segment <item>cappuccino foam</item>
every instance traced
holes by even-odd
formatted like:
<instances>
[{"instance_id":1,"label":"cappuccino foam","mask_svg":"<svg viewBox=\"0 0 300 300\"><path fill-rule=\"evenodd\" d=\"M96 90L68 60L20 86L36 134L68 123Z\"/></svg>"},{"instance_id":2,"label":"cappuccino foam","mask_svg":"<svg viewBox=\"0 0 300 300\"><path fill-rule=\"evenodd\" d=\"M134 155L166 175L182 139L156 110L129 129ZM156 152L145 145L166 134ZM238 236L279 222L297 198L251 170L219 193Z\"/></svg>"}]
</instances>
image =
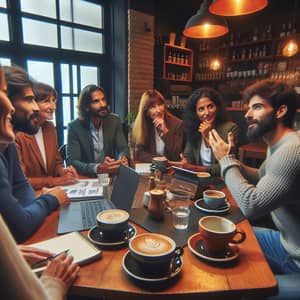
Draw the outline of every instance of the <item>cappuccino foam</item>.
<instances>
[{"instance_id":1,"label":"cappuccino foam","mask_svg":"<svg viewBox=\"0 0 300 300\"><path fill-rule=\"evenodd\" d=\"M124 222L128 220L129 216L128 212L118 209L109 209L111 210L106 210L99 213L97 217L98 221L103 222L101 223L111 224L120 223Z\"/></svg>"},{"instance_id":2,"label":"cappuccino foam","mask_svg":"<svg viewBox=\"0 0 300 300\"><path fill-rule=\"evenodd\" d=\"M161 256L159 255L167 254L175 249L175 242L169 238L161 235L155 234L147 234L143 235L143 234L139 236L138 236L131 241L131 249L135 252L143 255L150 256Z\"/></svg>"}]
</instances>

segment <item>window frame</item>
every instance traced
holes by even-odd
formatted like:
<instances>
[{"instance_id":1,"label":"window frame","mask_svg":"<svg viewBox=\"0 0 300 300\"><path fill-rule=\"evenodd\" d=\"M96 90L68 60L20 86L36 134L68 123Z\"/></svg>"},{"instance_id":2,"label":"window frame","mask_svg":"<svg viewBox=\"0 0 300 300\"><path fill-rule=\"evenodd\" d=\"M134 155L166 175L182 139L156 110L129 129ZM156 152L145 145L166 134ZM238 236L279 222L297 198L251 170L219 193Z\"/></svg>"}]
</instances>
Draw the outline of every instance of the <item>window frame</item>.
<instances>
[{"instance_id":1,"label":"window frame","mask_svg":"<svg viewBox=\"0 0 300 300\"><path fill-rule=\"evenodd\" d=\"M112 85L111 79L113 71L110 45L112 42L110 26L111 22L111 7L107 1L97 0L88 0L89 2L102 5L103 19L102 29L98 29L94 27L75 23L77 28L86 30L89 29L94 32L101 32L103 35L103 54L98 54L80 51L61 49L60 31L58 26L62 25L71 26L73 22L64 21L36 15L21 11L20 1L7 0L7 8L0 8L0 11L8 14L8 18L10 34L10 42L0 41L0 56L10 58L12 63L27 69L27 60L36 60L52 62L54 66L54 86L57 91L60 98L57 103L56 118L56 126L59 144L66 143L63 139L63 133L64 129L63 122L63 117L62 98L64 94L62 92L62 86L60 80L60 64L63 63L71 65L78 65L97 66L101 71L101 75L99 84L105 89L108 101L110 104ZM41 46L25 44L23 42L22 17L28 17L36 19L34 20L47 21L57 25L58 35L58 48L53 48ZM59 16L59 2L64 0L56 0L56 8L57 16ZM80 74L78 74L78 90L79 86ZM70 97L74 96L71 92ZM80 73L79 67L77 72Z\"/></svg>"}]
</instances>

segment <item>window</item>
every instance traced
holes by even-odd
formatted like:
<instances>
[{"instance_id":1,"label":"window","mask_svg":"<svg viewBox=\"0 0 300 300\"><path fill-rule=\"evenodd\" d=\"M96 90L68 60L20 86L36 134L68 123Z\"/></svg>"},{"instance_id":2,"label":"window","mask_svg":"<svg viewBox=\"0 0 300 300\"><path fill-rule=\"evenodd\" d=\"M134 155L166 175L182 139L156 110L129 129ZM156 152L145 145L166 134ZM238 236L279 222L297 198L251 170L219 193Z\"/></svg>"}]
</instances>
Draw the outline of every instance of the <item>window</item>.
<instances>
[{"instance_id":1,"label":"window","mask_svg":"<svg viewBox=\"0 0 300 300\"><path fill-rule=\"evenodd\" d=\"M21 0L21 9L23 13L22 26L24 34L24 43L41 46L59 48L94 53L103 54L103 45L102 6L100 5L81 0L59 0L60 19L56 15L56 0L45 0L41 1L31 0ZM40 20L44 17L45 20Z\"/></svg>"},{"instance_id":2,"label":"window","mask_svg":"<svg viewBox=\"0 0 300 300\"><path fill-rule=\"evenodd\" d=\"M62 96L63 94L62 103L64 115L63 127L64 131L64 136L66 136L67 126L69 122L77 117L77 108L79 93L86 85L90 84L94 84L98 85L100 81L99 74L99 67L95 66L88 66L72 64L72 65L65 64L61 64L61 70L62 78L61 76L62 88Z\"/></svg>"},{"instance_id":3,"label":"window","mask_svg":"<svg viewBox=\"0 0 300 300\"><path fill-rule=\"evenodd\" d=\"M57 34L56 25L45 22L30 19L26 18L22 18L23 32L23 39L25 44L30 44L49 47L56 47L56 49L58 45L57 40Z\"/></svg>"},{"instance_id":4,"label":"window","mask_svg":"<svg viewBox=\"0 0 300 300\"><path fill-rule=\"evenodd\" d=\"M7 14L3 13L0 13L0 29L1 27L0 34L0 40L4 41L8 41L10 40L9 33L8 21Z\"/></svg>"},{"instance_id":5,"label":"window","mask_svg":"<svg viewBox=\"0 0 300 300\"><path fill-rule=\"evenodd\" d=\"M104 25L104 15L105 11L101 0L96 1L76 0L21 0L17 1L9 0L9 10L6 0L0 0L0 63L5 66L13 63L23 66L34 79L52 85L58 92L59 98L57 103L56 118L55 122L57 126L59 140L59 144L65 143L67 124L77 117L77 104L80 91L86 84L106 85L100 79L100 70L106 69L110 70L106 52L104 46L104 40L107 35ZM20 36L10 36L19 32Z\"/></svg>"},{"instance_id":6,"label":"window","mask_svg":"<svg viewBox=\"0 0 300 300\"><path fill-rule=\"evenodd\" d=\"M3 66L10 66L11 64L11 59L3 57L0 57L0 64Z\"/></svg>"}]
</instances>

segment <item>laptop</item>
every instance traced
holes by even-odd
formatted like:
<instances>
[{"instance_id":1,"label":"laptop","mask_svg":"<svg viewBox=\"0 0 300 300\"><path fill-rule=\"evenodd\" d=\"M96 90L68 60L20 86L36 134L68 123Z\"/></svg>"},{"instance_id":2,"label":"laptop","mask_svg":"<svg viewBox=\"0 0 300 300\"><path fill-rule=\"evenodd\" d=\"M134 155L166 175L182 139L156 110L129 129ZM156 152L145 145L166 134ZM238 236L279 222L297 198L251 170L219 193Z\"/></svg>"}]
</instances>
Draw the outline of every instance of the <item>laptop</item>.
<instances>
[{"instance_id":1,"label":"laptop","mask_svg":"<svg viewBox=\"0 0 300 300\"><path fill-rule=\"evenodd\" d=\"M87 230L96 225L96 217L99 212L108 209L116 208L125 210L130 212L135 194L139 183L139 174L131 168L124 165L121 165L119 169L119 173L115 181L110 200L106 199L101 199L97 200L72 202L69 205L61 206L57 233L60 234L75 231Z\"/></svg>"}]
</instances>

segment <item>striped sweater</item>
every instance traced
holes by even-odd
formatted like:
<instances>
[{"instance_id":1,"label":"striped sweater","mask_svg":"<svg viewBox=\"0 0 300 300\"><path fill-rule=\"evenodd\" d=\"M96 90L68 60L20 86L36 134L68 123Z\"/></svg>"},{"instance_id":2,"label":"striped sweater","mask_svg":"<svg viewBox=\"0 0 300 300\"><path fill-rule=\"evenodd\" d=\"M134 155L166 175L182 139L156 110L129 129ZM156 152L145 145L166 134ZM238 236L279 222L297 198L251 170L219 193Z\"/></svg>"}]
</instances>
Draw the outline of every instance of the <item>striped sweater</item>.
<instances>
[{"instance_id":1,"label":"striped sweater","mask_svg":"<svg viewBox=\"0 0 300 300\"><path fill-rule=\"evenodd\" d=\"M246 217L258 217L270 213L275 225L280 232L281 242L286 251L291 255L298 266L300 267L300 166L300 131L287 134L279 141L274 145L268 148L266 159L259 169L250 168L245 166L231 156L227 156L220 160L221 169L221 173L225 180L226 184L242 211Z\"/></svg>"}]
</instances>

